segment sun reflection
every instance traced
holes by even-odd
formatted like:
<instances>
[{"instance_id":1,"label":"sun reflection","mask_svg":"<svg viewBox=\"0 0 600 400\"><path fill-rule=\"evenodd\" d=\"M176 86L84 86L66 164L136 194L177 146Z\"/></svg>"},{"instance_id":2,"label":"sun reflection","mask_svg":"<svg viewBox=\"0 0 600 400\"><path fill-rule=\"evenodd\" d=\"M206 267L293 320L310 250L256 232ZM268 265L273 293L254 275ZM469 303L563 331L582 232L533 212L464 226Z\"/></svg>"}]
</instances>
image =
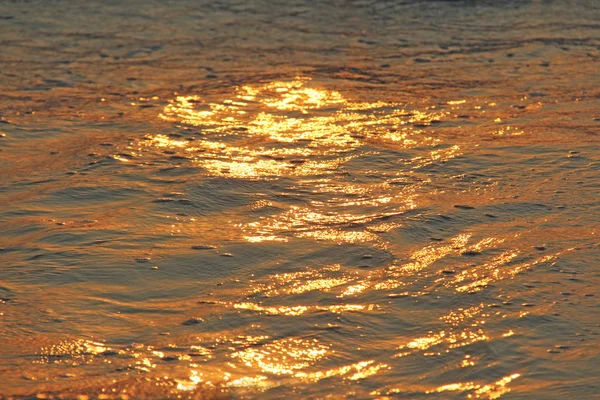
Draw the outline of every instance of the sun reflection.
<instances>
[{"instance_id":1,"label":"sun reflection","mask_svg":"<svg viewBox=\"0 0 600 400\"><path fill-rule=\"evenodd\" d=\"M339 174L358 157L364 156L358 150L373 143L382 144L395 150L434 146L441 142L426 128L450 115L450 111L437 109L433 106L418 109L397 103L378 101L370 102L351 100L337 91L320 87L304 76L289 81L278 81L262 84L237 86L225 99L195 95L178 95L165 106L159 116L162 120L174 123L181 133L149 135L131 150L141 155L158 151L172 159L191 163L207 175L238 179L273 179L281 177L303 177L299 184L316 194L330 194L328 201L292 205L278 214L236 225L243 239L251 243L289 241L291 236L321 241L344 243L369 243L384 250L387 245L380 234L393 230L398 224L384 220L417 208L416 191L425 181L413 180L409 184L397 185L395 181L406 178L405 173L396 172L393 176L377 184L345 182L341 184L330 178L330 174ZM397 162L412 162L412 167L419 168L434 162L444 162L463 153L457 144L448 148L435 148L423 156Z\"/></svg>"},{"instance_id":2,"label":"sun reflection","mask_svg":"<svg viewBox=\"0 0 600 400\"><path fill-rule=\"evenodd\" d=\"M190 375L188 380L177 380L177 389L183 391L190 391L196 389L198 385L202 383L206 384L202 378L202 374L195 370L191 370Z\"/></svg>"},{"instance_id":3,"label":"sun reflection","mask_svg":"<svg viewBox=\"0 0 600 400\"><path fill-rule=\"evenodd\" d=\"M518 257L519 253L511 250L506 251L495 257L491 261L482 263L462 271L458 274L444 283L446 286L455 288L456 292L474 293L482 290L492 283L507 279L512 279L517 275L528 269L543 263L546 263L557 258L560 253L550 254L530 262L525 262L514 264L510 264Z\"/></svg>"},{"instance_id":4,"label":"sun reflection","mask_svg":"<svg viewBox=\"0 0 600 400\"><path fill-rule=\"evenodd\" d=\"M373 360L363 361L357 363L323 371L312 372L308 373L304 372L299 372L295 374L295 377L314 382L335 376L346 376L349 374L353 374L347 377L347 379L352 380L360 380L376 374L381 370L389 368L387 364L381 363L377 363Z\"/></svg>"},{"instance_id":5,"label":"sun reflection","mask_svg":"<svg viewBox=\"0 0 600 400\"><path fill-rule=\"evenodd\" d=\"M228 349L228 362L219 364L216 368L209 369L203 368L202 364L190 363L189 374L184 378L175 380L177 390L181 392L190 392L201 388L212 387L238 388L262 391L277 385L282 378L295 379L304 382L315 382L336 376L349 381L356 381L365 379L391 367L386 364L370 360L361 361L332 368L319 369L319 365L324 362L333 362L336 352L332 344L325 344L315 338L304 338L292 337L274 340L266 336L242 337L217 341Z\"/></svg>"},{"instance_id":6,"label":"sun reflection","mask_svg":"<svg viewBox=\"0 0 600 400\"><path fill-rule=\"evenodd\" d=\"M349 304L325 306L263 306L259 304L248 302L233 303L233 307L237 309L249 310L267 314L268 315L277 315L298 316L308 312L323 311L327 311L336 314L340 314L349 311L354 311L371 310L375 307L372 305Z\"/></svg>"},{"instance_id":7,"label":"sun reflection","mask_svg":"<svg viewBox=\"0 0 600 400\"><path fill-rule=\"evenodd\" d=\"M493 132L494 135L503 136L519 136L524 134L523 130L516 127L508 126L506 126Z\"/></svg>"},{"instance_id":8,"label":"sun reflection","mask_svg":"<svg viewBox=\"0 0 600 400\"><path fill-rule=\"evenodd\" d=\"M416 157L411 160L411 164L414 169L419 169L432 164L436 162L445 162L463 154L459 145L455 145L448 148L432 150L425 156L420 156Z\"/></svg>"},{"instance_id":9,"label":"sun reflection","mask_svg":"<svg viewBox=\"0 0 600 400\"><path fill-rule=\"evenodd\" d=\"M416 207L411 194L401 192L394 197L382 196L378 197L366 195L364 199L356 199L342 202L338 200L335 204L324 204L314 203L311 207L301 206L290 206L288 210L279 214L240 226L245 233L244 237L250 242L271 241L286 241L288 235L319 240L324 240L342 243L372 243L380 247L386 247L381 241L379 233L389 231L398 225L388 222L380 222L384 219L400 215ZM362 206L363 213L341 211L356 206ZM393 202L397 204L385 211L377 210L378 206L388 204ZM374 212L363 212L367 206L375 207ZM325 211L333 206L337 208L338 212ZM340 191L339 195L344 195L344 191Z\"/></svg>"},{"instance_id":10,"label":"sun reflection","mask_svg":"<svg viewBox=\"0 0 600 400\"><path fill-rule=\"evenodd\" d=\"M162 120L200 128L202 135L191 141L173 140L163 135L156 135L145 142L145 146L168 147L193 156L193 160L211 174L239 178L260 177L264 178L283 175L305 176L325 171L334 171L351 159L350 152L371 140L388 140L406 147L413 147L424 143L433 144L437 141L424 134L420 128L440 119L445 113L433 110L421 111L416 110L406 111L399 104L380 102L359 102L348 100L340 92L310 86L310 79L301 77L291 81L278 81L260 85L248 85L237 87L228 100L212 101L197 95L178 96L167 104L159 116Z\"/></svg>"},{"instance_id":11,"label":"sun reflection","mask_svg":"<svg viewBox=\"0 0 600 400\"><path fill-rule=\"evenodd\" d=\"M457 254L465 248L472 234L465 233L457 236L451 239L449 245L430 245L415 251L410 256L410 262L391 266L380 276L378 281L374 280L373 287L376 290L393 290L408 284L404 278L409 275L415 275L428 268L437 261L451 254Z\"/></svg>"},{"instance_id":12,"label":"sun reflection","mask_svg":"<svg viewBox=\"0 0 600 400\"><path fill-rule=\"evenodd\" d=\"M166 156L177 164L189 166L207 176L236 179L269 180L289 177L299 201L257 200L241 208L249 212L232 224L238 236L251 243L287 241L297 238L361 245L390 254L402 246L387 241L404 222L406 213L422 207L423 191L438 175L423 173L423 167L441 165L463 155L468 144L445 141L443 135L452 131L445 122L450 118L474 121L473 113L486 113L485 106L459 99L419 109L396 103L358 101L347 98L339 92L318 87L305 77L290 81L238 86L223 99L194 95L178 95L163 108L159 118L172 123L177 132L148 136L132 151ZM237 300L212 302L236 315L280 316L277 321L325 315L341 320L353 314L384 310L379 305L362 301L375 290L389 291L378 295L390 303L401 303L400 297L417 297L448 289L458 297L479 291L500 280L514 277L518 273L551 257L518 264L515 260L522 254L517 250L498 249L506 240L495 237L472 240L476 233L465 232L416 247L382 265L330 265L256 278ZM336 376L349 381L361 380L390 368L387 364L370 360L334 365L335 346L312 338L240 337L190 349L190 355L173 355L164 349L145 348L136 353L135 364L139 370L151 370L166 359L190 362L192 356L214 361L225 354L224 370L219 372L220 384L226 387L264 389L284 378L312 382ZM458 308L443 315L437 322L440 326L397 342L392 360L416 353L426 356L438 356L469 345L512 335L514 331L502 334L484 328L488 317L484 302L470 307ZM444 385L428 393L467 391L469 396L495 398L509 391L507 385L520 375L514 374L489 384L467 382ZM214 384L216 376L194 365L186 378L177 381L177 390L187 392ZM504 117L489 125L496 135L519 135L518 128L500 125ZM468 371L480 360L467 355L454 365ZM329 296L331 303L307 300L316 294ZM373 163L359 169L362 176L354 176L358 162ZM436 266L453 262L453 267L443 270ZM495 114L487 113L485 121L494 121ZM422 283L424 278L430 282L417 288L409 285Z\"/></svg>"},{"instance_id":13,"label":"sun reflection","mask_svg":"<svg viewBox=\"0 0 600 400\"><path fill-rule=\"evenodd\" d=\"M160 135L153 136L150 140L150 144L157 147L178 148L182 148L186 146L187 142L174 140L165 135L158 134Z\"/></svg>"},{"instance_id":14,"label":"sun reflection","mask_svg":"<svg viewBox=\"0 0 600 400\"><path fill-rule=\"evenodd\" d=\"M303 339L290 338L275 341L257 348L249 348L233 353L232 358L242 361L247 367L256 367L265 372L277 375L290 375L295 373L299 370L305 369L332 352L329 346L322 344L316 339L309 340Z\"/></svg>"},{"instance_id":15,"label":"sun reflection","mask_svg":"<svg viewBox=\"0 0 600 400\"><path fill-rule=\"evenodd\" d=\"M469 345L476 342L491 340L482 328L485 323L484 317L488 315L483 313L485 308L484 304L479 304L465 309L461 308L446 315L439 318L449 326L445 329L442 329L436 332L431 330L427 336L415 338L397 348L401 351L394 356L399 357L403 357L410 354L414 351L420 350L424 351L424 355L440 355L442 352L447 353L452 349ZM434 346L444 346L437 352L428 351Z\"/></svg>"},{"instance_id":16,"label":"sun reflection","mask_svg":"<svg viewBox=\"0 0 600 400\"><path fill-rule=\"evenodd\" d=\"M267 282L256 282L248 292L248 295L255 295L259 294L266 297L300 294L312 291L329 292L334 292L338 298L357 295L371 287L370 276L364 278L356 272L350 272L346 270L339 264L317 268L307 268L302 271L280 274L269 275L264 280ZM326 310L330 311L339 310L339 306L320 307L319 310ZM345 306L347 310L359 310L365 307L354 305L352 306ZM310 310L310 308L297 308L296 311L303 313ZM260 311L274 312L274 309L261 307Z\"/></svg>"},{"instance_id":17,"label":"sun reflection","mask_svg":"<svg viewBox=\"0 0 600 400\"><path fill-rule=\"evenodd\" d=\"M494 383L483 385L472 382L459 383L455 383L441 386L432 391L428 391L427 393L440 393L448 391L458 391L462 392L467 391L473 392L467 396L467 398L490 399L497 399L510 391L507 385L516 379L520 377L520 374L516 373L502 378Z\"/></svg>"},{"instance_id":18,"label":"sun reflection","mask_svg":"<svg viewBox=\"0 0 600 400\"><path fill-rule=\"evenodd\" d=\"M460 292L472 292L482 290L493 281L509 278L526 268L551 259L557 255L551 255L527 264L518 264L507 267L519 254L514 251L506 251L485 262L477 264L468 263L457 273L453 270L440 272L433 269L434 264L445 257L453 256L458 257L464 262L464 254L478 254L501 245L505 240L501 238L489 237L470 245L471 233L464 233L451 238L447 244L432 244L416 250L409 257L408 262L395 262L381 269L374 269L366 275L344 268L339 264L320 267L319 269L309 268L301 271L271 275L264 281L254 282L247 294L251 295L260 294L269 297L285 294L299 294L311 291L336 292L337 297L355 296L370 290L392 291L411 283L410 278L418 277L424 271L429 274L441 274L441 278L436 278L435 282ZM304 313L308 311L300 306L294 309L281 309L277 310L256 304L253 309L271 313ZM414 292L391 293L388 297L418 296L428 291L412 291ZM299 226L295 228L302 231Z\"/></svg>"},{"instance_id":19,"label":"sun reflection","mask_svg":"<svg viewBox=\"0 0 600 400\"><path fill-rule=\"evenodd\" d=\"M340 263L319 268L306 268L305 270L279 274L275 274L268 276L265 283L258 282L254 283L248 293L251 294L261 293L267 297L276 296L283 294L299 294L315 290L324 291L329 291L339 286L347 283L353 279L352 275L343 272Z\"/></svg>"},{"instance_id":20,"label":"sun reflection","mask_svg":"<svg viewBox=\"0 0 600 400\"><path fill-rule=\"evenodd\" d=\"M465 368L470 367L475 365L475 363L471 357L470 355L465 355L465 357L461 362L460 366L463 368Z\"/></svg>"},{"instance_id":21,"label":"sun reflection","mask_svg":"<svg viewBox=\"0 0 600 400\"><path fill-rule=\"evenodd\" d=\"M66 340L52 346L41 349L41 358L36 362L43 363L59 363L63 362L78 363L92 361L94 357L102 354L106 352L110 352L114 351L103 343L80 339L78 340Z\"/></svg>"},{"instance_id":22,"label":"sun reflection","mask_svg":"<svg viewBox=\"0 0 600 400\"><path fill-rule=\"evenodd\" d=\"M251 377L247 376L230 381L225 384L226 387L247 388L253 388L257 389L269 387L268 377L261 375L256 376Z\"/></svg>"}]
</instances>

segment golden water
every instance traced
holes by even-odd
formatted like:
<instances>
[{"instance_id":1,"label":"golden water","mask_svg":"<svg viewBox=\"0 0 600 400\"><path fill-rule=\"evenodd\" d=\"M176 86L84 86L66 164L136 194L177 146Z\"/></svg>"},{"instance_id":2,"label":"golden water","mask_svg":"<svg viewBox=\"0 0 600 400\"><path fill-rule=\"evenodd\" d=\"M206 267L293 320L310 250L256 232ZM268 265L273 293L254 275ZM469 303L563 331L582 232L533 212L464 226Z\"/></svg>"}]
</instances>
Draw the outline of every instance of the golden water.
<instances>
[{"instance_id":1,"label":"golden water","mask_svg":"<svg viewBox=\"0 0 600 400\"><path fill-rule=\"evenodd\" d=\"M600 180L600 138L599 7L596 1L464 2L390 2L377 0L326 2L133 2L126 4L0 3L0 118L0 396L62 398L533 398L595 398L600 392L598 377Z\"/></svg>"}]
</instances>

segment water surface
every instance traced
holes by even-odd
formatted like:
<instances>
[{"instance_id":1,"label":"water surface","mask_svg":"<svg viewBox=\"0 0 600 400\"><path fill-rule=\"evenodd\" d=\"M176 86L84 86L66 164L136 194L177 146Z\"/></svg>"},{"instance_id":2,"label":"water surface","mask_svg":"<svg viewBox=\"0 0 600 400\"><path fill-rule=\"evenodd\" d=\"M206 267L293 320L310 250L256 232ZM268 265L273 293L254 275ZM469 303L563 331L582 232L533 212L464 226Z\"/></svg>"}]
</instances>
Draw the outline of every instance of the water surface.
<instances>
[{"instance_id":1,"label":"water surface","mask_svg":"<svg viewBox=\"0 0 600 400\"><path fill-rule=\"evenodd\" d=\"M397 2L376 0L300 2L239 1L25 2L0 3L0 202L0 397L117 398L484 398L594 398L598 392L600 178L599 4L595 1L443 1Z\"/></svg>"}]
</instances>

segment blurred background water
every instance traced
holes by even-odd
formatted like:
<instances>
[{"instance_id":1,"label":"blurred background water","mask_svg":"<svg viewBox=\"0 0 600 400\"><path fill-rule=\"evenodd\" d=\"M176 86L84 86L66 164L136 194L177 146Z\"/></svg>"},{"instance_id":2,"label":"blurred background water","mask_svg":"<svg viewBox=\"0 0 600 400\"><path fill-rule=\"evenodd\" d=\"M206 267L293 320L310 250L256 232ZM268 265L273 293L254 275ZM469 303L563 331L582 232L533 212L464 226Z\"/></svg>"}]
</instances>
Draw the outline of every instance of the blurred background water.
<instances>
[{"instance_id":1,"label":"blurred background water","mask_svg":"<svg viewBox=\"0 0 600 400\"><path fill-rule=\"evenodd\" d=\"M600 174L600 96L599 53L600 3L596 1L147 1L123 2L1 1L0 15L0 397L117 398L500 398L594 398L598 392Z\"/></svg>"}]
</instances>

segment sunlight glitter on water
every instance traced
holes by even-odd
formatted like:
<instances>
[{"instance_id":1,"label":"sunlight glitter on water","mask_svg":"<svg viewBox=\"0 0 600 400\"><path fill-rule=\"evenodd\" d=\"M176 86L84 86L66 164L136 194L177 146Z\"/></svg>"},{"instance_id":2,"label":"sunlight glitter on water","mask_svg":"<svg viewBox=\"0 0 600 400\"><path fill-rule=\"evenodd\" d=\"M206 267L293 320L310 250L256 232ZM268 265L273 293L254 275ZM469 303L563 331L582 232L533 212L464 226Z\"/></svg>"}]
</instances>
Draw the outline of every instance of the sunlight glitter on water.
<instances>
[{"instance_id":1,"label":"sunlight glitter on water","mask_svg":"<svg viewBox=\"0 0 600 400\"><path fill-rule=\"evenodd\" d=\"M411 1L287 2L165 1L71 4L33 0L26 2L0 2L2 61L0 115L0 388L1 398L239 398L243 399L318 398L591 398L600 390L597 380L598 292L598 178L597 5L594 1L507 2Z\"/></svg>"},{"instance_id":2,"label":"sunlight glitter on water","mask_svg":"<svg viewBox=\"0 0 600 400\"><path fill-rule=\"evenodd\" d=\"M436 141L411 125L421 126L438 120L440 113L414 110L408 113L399 104L379 102L369 103L351 102L344 98L339 92L305 86L311 81L307 78L299 78L293 81L277 81L258 87L245 86L237 88L233 97L241 101L227 100L220 103L205 102L200 96L179 96L164 108L159 117L166 121L199 127L204 136L191 142L170 139L164 135L151 136L146 145L177 149L181 149L184 156L191 157L211 174L236 178L271 177L284 175L303 176L333 171L353 158L352 151L370 140L387 140L394 143L402 142L404 146L433 145ZM450 156L450 152L443 156L436 151L431 154L432 160Z\"/></svg>"},{"instance_id":3,"label":"sunlight glitter on water","mask_svg":"<svg viewBox=\"0 0 600 400\"><path fill-rule=\"evenodd\" d=\"M448 391L471 392L467 396L467 398L481 398L493 400L499 398L511 390L506 386L516 379L520 377L520 374L516 373L505 377L493 383L483 385L472 382L456 383L442 386L428 393L439 393Z\"/></svg>"}]
</instances>

